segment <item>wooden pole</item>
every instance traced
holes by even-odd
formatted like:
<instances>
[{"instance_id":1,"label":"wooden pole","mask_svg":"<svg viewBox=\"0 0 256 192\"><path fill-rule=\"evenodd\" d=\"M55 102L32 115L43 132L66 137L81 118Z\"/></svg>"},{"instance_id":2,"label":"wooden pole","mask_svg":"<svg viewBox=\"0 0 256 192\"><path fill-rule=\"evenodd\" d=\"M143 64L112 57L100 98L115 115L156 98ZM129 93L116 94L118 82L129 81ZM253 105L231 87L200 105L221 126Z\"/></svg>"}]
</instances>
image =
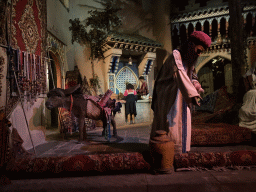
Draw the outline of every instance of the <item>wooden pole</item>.
<instances>
[{"instance_id":1,"label":"wooden pole","mask_svg":"<svg viewBox=\"0 0 256 192\"><path fill-rule=\"evenodd\" d=\"M243 28L242 9L241 0L230 0L228 1L229 5L230 23L230 25L229 23L231 33L230 31L231 47L231 62L232 66L233 86L233 91L234 95L237 98L239 90L238 91L239 81L240 77L241 79L242 73L242 66L244 66L245 62L244 42L243 39Z\"/></svg>"}]
</instances>

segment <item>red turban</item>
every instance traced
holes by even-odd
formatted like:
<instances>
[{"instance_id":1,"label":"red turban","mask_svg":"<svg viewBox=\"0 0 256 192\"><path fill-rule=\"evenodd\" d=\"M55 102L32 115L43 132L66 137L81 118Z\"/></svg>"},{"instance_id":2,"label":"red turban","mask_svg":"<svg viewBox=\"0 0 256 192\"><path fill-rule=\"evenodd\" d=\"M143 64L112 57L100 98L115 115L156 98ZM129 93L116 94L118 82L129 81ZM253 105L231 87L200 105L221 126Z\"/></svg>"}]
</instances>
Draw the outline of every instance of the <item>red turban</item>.
<instances>
[{"instance_id":1,"label":"red turban","mask_svg":"<svg viewBox=\"0 0 256 192\"><path fill-rule=\"evenodd\" d=\"M205 33L201 31L195 31L193 32L192 32L190 36L191 40L195 42L195 43L198 43L196 42L197 41L201 42L199 43L204 45L204 47L209 48L211 44L211 38ZM196 41L193 40L193 39L197 39L196 40Z\"/></svg>"}]
</instances>

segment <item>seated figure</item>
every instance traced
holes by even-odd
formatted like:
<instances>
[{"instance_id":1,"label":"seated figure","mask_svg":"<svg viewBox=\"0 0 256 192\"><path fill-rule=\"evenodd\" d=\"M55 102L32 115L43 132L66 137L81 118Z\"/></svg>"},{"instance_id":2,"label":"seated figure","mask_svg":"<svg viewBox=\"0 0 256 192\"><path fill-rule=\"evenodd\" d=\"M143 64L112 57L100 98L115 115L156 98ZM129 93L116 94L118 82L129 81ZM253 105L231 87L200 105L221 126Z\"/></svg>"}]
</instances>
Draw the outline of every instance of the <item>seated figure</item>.
<instances>
[{"instance_id":1,"label":"seated figure","mask_svg":"<svg viewBox=\"0 0 256 192\"><path fill-rule=\"evenodd\" d=\"M144 77L142 76L140 76L139 79L141 83L140 82L141 85L139 89L138 88L137 93L141 95L142 96L148 95L149 91L148 90L148 86L146 81Z\"/></svg>"},{"instance_id":2,"label":"seated figure","mask_svg":"<svg viewBox=\"0 0 256 192\"><path fill-rule=\"evenodd\" d=\"M243 102L243 97L247 91L250 91L248 90L252 89L252 82L256 81L256 69L255 71L256 66L256 62L254 62L254 63L251 68L251 69L246 72L239 81L239 89L238 98L238 102L241 103Z\"/></svg>"},{"instance_id":3,"label":"seated figure","mask_svg":"<svg viewBox=\"0 0 256 192\"><path fill-rule=\"evenodd\" d=\"M253 81L252 84L252 89L251 89L248 91L246 93L243 98L243 104L239 111L239 126L241 127L245 127L250 129L254 132L256 132L256 81Z\"/></svg>"}]
</instances>

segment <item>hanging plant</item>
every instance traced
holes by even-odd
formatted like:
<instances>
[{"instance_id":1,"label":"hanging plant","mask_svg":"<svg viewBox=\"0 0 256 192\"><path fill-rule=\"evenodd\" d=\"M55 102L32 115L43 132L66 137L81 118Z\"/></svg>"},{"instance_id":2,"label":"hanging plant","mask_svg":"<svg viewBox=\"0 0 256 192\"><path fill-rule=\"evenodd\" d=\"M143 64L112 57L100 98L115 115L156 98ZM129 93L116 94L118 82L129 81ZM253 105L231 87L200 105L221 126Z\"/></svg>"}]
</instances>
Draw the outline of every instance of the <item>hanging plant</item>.
<instances>
[{"instance_id":1,"label":"hanging plant","mask_svg":"<svg viewBox=\"0 0 256 192\"><path fill-rule=\"evenodd\" d=\"M96 75L93 76L93 77L89 79L90 81L90 85L96 88L100 89L101 88L99 82L99 77Z\"/></svg>"}]
</instances>

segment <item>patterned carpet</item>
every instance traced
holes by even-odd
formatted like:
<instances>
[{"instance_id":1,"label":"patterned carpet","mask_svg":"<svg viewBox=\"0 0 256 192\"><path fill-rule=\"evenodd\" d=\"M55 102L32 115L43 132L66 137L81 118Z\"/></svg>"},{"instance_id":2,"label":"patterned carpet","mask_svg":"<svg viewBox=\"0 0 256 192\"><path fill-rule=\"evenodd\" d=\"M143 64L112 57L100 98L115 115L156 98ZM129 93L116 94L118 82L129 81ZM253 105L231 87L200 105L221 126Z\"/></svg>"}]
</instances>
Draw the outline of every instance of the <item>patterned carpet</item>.
<instances>
[{"instance_id":1,"label":"patterned carpet","mask_svg":"<svg viewBox=\"0 0 256 192\"><path fill-rule=\"evenodd\" d=\"M192 126L191 141L191 145L209 145L230 144L235 144L250 141L251 139L251 134L252 134L251 130L246 128L240 127L236 125L232 125L223 123L215 123L217 124L209 123L199 123L197 124L193 124Z\"/></svg>"},{"instance_id":2,"label":"patterned carpet","mask_svg":"<svg viewBox=\"0 0 256 192\"><path fill-rule=\"evenodd\" d=\"M109 174L115 172L129 172L148 171L150 168L150 164L144 160L142 154L138 153L115 153L113 154L106 154L84 155L78 155L58 157L26 158L16 159L14 163L9 165L7 168L7 176L11 179L27 178L44 177L53 177L76 176L98 174Z\"/></svg>"},{"instance_id":3,"label":"patterned carpet","mask_svg":"<svg viewBox=\"0 0 256 192\"><path fill-rule=\"evenodd\" d=\"M179 154L181 155L176 154L174 158L174 166L176 170L180 168L191 168L195 167L204 168L223 167L247 166L249 166L256 165L256 151L249 151L245 150L245 151L223 152L201 153L193 153Z\"/></svg>"},{"instance_id":4,"label":"patterned carpet","mask_svg":"<svg viewBox=\"0 0 256 192\"><path fill-rule=\"evenodd\" d=\"M7 176L11 179L45 177L57 177L89 175L110 174L122 174L126 172L132 173L141 172L149 172L152 166L147 156L146 158L140 153L121 153L107 154L85 155L80 155L57 157L33 158L29 158L17 159L14 164L10 165L7 169ZM232 168L244 166L250 167L251 166L256 166L256 151L246 151L222 152L200 153L193 153L175 154L174 159L174 163L173 165L176 171L183 169L204 168L209 169L224 168Z\"/></svg>"}]
</instances>

